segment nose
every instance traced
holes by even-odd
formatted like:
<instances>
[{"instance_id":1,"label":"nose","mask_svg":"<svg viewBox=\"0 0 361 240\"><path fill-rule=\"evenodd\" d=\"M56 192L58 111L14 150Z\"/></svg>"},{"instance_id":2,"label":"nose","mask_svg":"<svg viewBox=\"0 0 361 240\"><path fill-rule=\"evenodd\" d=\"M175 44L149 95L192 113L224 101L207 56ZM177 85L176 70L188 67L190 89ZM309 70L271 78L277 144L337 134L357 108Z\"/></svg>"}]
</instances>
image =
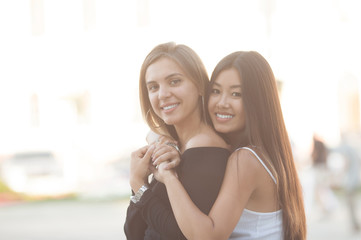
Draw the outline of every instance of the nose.
<instances>
[{"instance_id":1,"label":"nose","mask_svg":"<svg viewBox=\"0 0 361 240\"><path fill-rule=\"evenodd\" d=\"M171 95L169 90L168 87L164 86L159 86L158 97L160 99L165 99Z\"/></svg>"},{"instance_id":2,"label":"nose","mask_svg":"<svg viewBox=\"0 0 361 240\"><path fill-rule=\"evenodd\" d=\"M229 107L228 96L227 98L226 94L222 94L220 97L218 102L217 103L217 107L222 108L227 108Z\"/></svg>"}]
</instances>

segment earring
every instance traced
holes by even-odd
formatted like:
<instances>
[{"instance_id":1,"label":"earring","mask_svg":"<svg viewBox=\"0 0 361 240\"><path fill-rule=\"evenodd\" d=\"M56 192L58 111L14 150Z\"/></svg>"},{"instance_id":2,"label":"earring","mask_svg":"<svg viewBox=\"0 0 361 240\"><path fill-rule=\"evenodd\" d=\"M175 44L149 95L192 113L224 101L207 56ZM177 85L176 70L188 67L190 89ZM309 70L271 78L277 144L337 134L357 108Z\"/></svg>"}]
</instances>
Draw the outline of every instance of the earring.
<instances>
[{"instance_id":1,"label":"earring","mask_svg":"<svg viewBox=\"0 0 361 240\"><path fill-rule=\"evenodd\" d=\"M203 94L201 97L202 105L202 112L203 110L202 115L203 119L206 123L207 120L206 115L206 108Z\"/></svg>"},{"instance_id":2,"label":"earring","mask_svg":"<svg viewBox=\"0 0 361 240\"><path fill-rule=\"evenodd\" d=\"M148 111L146 113L145 117L146 121L148 121L148 117L150 112L150 109L148 109Z\"/></svg>"}]
</instances>

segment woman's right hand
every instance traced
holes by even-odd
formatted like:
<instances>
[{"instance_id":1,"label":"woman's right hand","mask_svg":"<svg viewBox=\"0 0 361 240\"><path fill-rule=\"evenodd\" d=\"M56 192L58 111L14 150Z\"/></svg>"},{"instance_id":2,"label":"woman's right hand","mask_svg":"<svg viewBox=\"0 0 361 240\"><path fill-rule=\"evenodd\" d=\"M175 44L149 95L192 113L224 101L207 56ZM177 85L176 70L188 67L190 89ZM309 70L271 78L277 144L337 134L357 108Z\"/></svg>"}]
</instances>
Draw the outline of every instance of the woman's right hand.
<instances>
[{"instance_id":1,"label":"woman's right hand","mask_svg":"<svg viewBox=\"0 0 361 240\"><path fill-rule=\"evenodd\" d=\"M149 167L151 160L152 155L155 148L155 146L151 145L147 145L133 152L132 152L131 156L130 167L130 184L133 191L133 192L137 192L142 185L148 185L148 177L151 173L151 171Z\"/></svg>"}]
</instances>

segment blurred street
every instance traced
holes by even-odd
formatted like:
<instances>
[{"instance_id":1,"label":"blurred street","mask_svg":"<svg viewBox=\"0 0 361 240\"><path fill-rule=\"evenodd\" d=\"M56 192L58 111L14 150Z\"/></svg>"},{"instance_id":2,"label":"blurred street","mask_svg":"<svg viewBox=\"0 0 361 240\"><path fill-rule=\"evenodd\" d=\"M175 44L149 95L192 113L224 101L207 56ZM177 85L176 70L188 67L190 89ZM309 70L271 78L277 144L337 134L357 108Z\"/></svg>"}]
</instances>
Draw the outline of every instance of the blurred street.
<instances>
[{"instance_id":1,"label":"blurred street","mask_svg":"<svg viewBox=\"0 0 361 240\"><path fill-rule=\"evenodd\" d=\"M128 199L116 200L64 200L24 203L0 206L0 232L1 240L97 240L101 239L114 240L121 240L125 239L123 228ZM337 195L339 202L338 207L331 213L327 216L322 216L317 206L314 206L308 217L308 240L317 240L321 239L336 240L352 240L361 239L361 233L353 234L351 228L348 213L342 195ZM358 199L358 203L361 203L361 195L359 192ZM359 216L361 216L361 205L358 209Z\"/></svg>"},{"instance_id":2,"label":"blurred street","mask_svg":"<svg viewBox=\"0 0 361 240\"><path fill-rule=\"evenodd\" d=\"M123 229L127 202L119 200L97 201L57 200L59 201L51 201L22 203L0 207L0 239L3 240L97 240L103 239L112 240L118 240L125 239Z\"/></svg>"},{"instance_id":3,"label":"blurred street","mask_svg":"<svg viewBox=\"0 0 361 240\"><path fill-rule=\"evenodd\" d=\"M337 196L339 203L337 207L332 212L327 215L322 215L319 206L313 206L311 211L309 212L307 220L308 226L308 240L318 240L322 239L335 240L355 240L361 239L361 234L360 230L358 233L352 231L350 216L343 196ZM358 198L358 206L357 210L359 218L361 218L361 195L359 191Z\"/></svg>"}]
</instances>

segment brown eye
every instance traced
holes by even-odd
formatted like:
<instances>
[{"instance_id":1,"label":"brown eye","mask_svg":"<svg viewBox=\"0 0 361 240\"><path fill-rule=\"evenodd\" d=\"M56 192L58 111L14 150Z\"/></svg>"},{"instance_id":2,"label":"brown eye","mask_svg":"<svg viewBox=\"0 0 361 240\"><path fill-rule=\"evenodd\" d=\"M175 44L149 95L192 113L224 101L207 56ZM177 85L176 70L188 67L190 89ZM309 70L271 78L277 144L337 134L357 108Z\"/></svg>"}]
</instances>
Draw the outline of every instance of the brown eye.
<instances>
[{"instance_id":1,"label":"brown eye","mask_svg":"<svg viewBox=\"0 0 361 240\"><path fill-rule=\"evenodd\" d=\"M148 85L148 92L154 91L158 89L158 85L154 84L150 85Z\"/></svg>"},{"instance_id":2,"label":"brown eye","mask_svg":"<svg viewBox=\"0 0 361 240\"><path fill-rule=\"evenodd\" d=\"M220 90L216 89L212 89L211 92L213 94L219 94L220 92Z\"/></svg>"},{"instance_id":3,"label":"brown eye","mask_svg":"<svg viewBox=\"0 0 361 240\"><path fill-rule=\"evenodd\" d=\"M170 81L170 85L176 85L182 81L179 79L174 79Z\"/></svg>"},{"instance_id":4,"label":"brown eye","mask_svg":"<svg viewBox=\"0 0 361 240\"><path fill-rule=\"evenodd\" d=\"M241 93L239 92L233 92L232 95L234 97L241 97Z\"/></svg>"}]
</instances>

